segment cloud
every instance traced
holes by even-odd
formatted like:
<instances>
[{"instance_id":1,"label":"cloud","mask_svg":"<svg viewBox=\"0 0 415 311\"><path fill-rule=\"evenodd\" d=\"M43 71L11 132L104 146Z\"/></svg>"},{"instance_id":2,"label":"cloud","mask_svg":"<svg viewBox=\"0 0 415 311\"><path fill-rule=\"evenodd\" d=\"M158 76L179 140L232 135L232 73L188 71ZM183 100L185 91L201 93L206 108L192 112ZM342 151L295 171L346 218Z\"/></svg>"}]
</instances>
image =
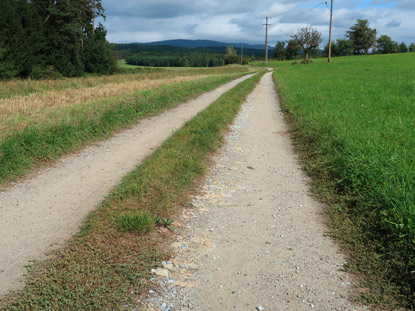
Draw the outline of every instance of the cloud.
<instances>
[{"instance_id":1,"label":"cloud","mask_svg":"<svg viewBox=\"0 0 415 311\"><path fill-rule=\"evenodd\" d=\"M391 21L385 25L388 27L399 27L401 24L401 22L394 20Z\"/></svg>"},{"instance_id":2,"label":"cloud","mask_svg":"<svg viewBox=\"0 0 415 311\"><path fill-rule=\"evenodd\" d=\"M300 28L309 25L315 26L323 33L323 37L327 40L330 8L322 1L314 0L264 0L260 2L249 0L191 0L123 0L103 0L103 5L106 10L107 20L104 24L108 31L109 40L113 42L145 42L169 39L206 39L230 42L263 43L265 34L265 17L269 17L269 21L272 25L269 30L269 41L288 40L287 34L295 32ZM415 9L415 0L335 0L334 5L333 35L334 39L344 37L346 31L359 19L368 19L371 27L376 28L379 34L386 34L390 36L396 41L412 42L415 31L412 20Z\"/></svg>"}]
</instances>

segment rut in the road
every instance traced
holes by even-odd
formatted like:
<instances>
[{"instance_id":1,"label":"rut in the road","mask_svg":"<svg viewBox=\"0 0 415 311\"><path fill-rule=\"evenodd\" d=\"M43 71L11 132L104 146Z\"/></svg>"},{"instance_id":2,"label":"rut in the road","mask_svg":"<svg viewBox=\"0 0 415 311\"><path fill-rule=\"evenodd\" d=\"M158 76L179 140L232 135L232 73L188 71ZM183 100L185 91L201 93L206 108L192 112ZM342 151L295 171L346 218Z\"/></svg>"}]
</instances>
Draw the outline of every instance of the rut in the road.
<instances>
[{"instance_id":1,"label":"rut in the road","mask_svg":"<svg viewBox=\"0 0 415 311\"><path fill-rule=\"evenodd\" d=\"M184 123L217 99L222 94L250 76L238 79L164 113L159 116L141 121L139 125L121 133L109 140L86 149L77 154L65 157L53 167L42 171L37 176L26 182L21 183L0 194L0 297L12 289L16 289L24 285L21 281L25 270L24 266L31 260L45 258L45 253L61 246L78 230L86 215L100 203L113 187L117 185L124 176L134 168L177 129L181 127Z\"/></svg>"},{"instance_id":2,"label":"rut in the road","mask_svg":"<svg viewBox=\"0 0 415 311\"><path fill-rule=\"evenodd\" d=\"M301 170L291 144L279 105L271 74L267 73L249 97L231 129L221 153L215 157L213 166L201 187L201 194L194 197L193 204L195 208L184 211L183 218L187 227L178 233L177 241L172 245L174 256L171 261L165 264L165 269L156 271L160 275L169 273L167 278L159 276L160 286L157 293L152 292L138 310L196 310L200 311L215 310L354 310L366 310L366 307L353 304L350 299L353 295L353 278L342 270L345 260L335 243L325 235L326 229L322 214L323 207L310 196L307 179Z\"/></svg>"}]
</instances>

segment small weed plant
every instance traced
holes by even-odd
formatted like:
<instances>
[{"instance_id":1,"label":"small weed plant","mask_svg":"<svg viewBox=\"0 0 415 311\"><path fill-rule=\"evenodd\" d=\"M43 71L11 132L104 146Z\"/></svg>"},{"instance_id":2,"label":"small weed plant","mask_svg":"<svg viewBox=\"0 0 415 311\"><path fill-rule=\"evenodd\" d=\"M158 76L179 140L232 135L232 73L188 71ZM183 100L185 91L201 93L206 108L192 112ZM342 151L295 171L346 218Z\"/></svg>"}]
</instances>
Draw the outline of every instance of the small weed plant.
<instances>
[{"instance_id":1,"label":"small weed plant","mask_svg":"<svg viewBox=\"0 0 415 311\"><path fill-rule=\"evenodd\" d=\"M172 225L174 221L172 219L168 218L163 218L159 216L158 215L155 219L156 225L166 228L172 231L173 230L173 226Z\"/></svg>"}]
</instances>

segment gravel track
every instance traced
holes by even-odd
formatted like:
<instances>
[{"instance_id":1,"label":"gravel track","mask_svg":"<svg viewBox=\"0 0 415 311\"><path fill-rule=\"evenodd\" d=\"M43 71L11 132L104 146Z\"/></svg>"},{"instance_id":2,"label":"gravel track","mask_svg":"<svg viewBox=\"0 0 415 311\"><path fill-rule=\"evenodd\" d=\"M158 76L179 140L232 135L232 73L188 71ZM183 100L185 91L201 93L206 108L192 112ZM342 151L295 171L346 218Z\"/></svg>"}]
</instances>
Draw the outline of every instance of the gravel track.
<instances>
[{"instance_id":1,"label":"gravel track","mask_svg":"<svg viewBox=\"0 0 415 311\"><path fill-rule=\"evenodd\" d=\"M367 307L355 304L353 298L356 293L353 277L342 270L346 262L338 247L326 234L327 228L324 224L324 206L314 200L309 191L309 181L301 169L289 138L273 83L271 73L267 73L253 93L249 96L226 139L226 143L221 151L214 159L214 164L205 180L200 187L200 194L193 197L193 208L184 210L181 219L185 226L178 230L177 238L171 246L174 255L169 262L164 262L164 267L153 271L155 284L159 284L158 290L149 292L149 296L141 301L132 310L161 310L165 311L182 310L218 311L239 310L367 310Z\"/></svg>"},{"instance_id":2,"label":"gravel track","mask_svg":"<svg viewBox=\"0 0 415 311\"><path fill-rule=\"evenodd\" d=\"M96 207L115 186L147 156L176 130L223 94L251 75L238 79L155 117L143 120L137 126L116 135L107 141L90 146L76 154L66 156L49 168L43 169L30 179L11 186L0 194L0 298L12 290L21 289L24 284L25 265L32 260L41 260L46 258L48 253L63 246L80 227L88 213Z\"/></svg>"}]
</instances>

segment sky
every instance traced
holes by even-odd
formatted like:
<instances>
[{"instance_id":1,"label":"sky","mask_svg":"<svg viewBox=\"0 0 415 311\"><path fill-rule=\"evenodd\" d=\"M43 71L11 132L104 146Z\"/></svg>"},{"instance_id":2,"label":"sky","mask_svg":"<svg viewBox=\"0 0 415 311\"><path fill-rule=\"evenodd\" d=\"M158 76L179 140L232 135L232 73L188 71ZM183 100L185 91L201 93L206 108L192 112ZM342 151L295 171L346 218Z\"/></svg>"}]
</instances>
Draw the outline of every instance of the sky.
<instances>
[{"instance_id":1,"label":"sky","mask_svg":"<svg viewBox=\"0 0 415 311\"><path fill-rule=\"evenodd\" d=\"M258 1L250 0L102 0L107 20L102 21L108 32L108 41L115 43L147 42L176 39L191 39L212 40L230 43L236 43L265 44L265 18L269 16L269 45L275 45L277 41L289 40L289 35L308 25L314 26L322 33L323 41L322 45L327 43L329 35L330 1L308 0L264 0ZM394 41L408 43L415 42L415 0L334 0L333 27L333 39L344 38L346 31L355 24L357 19L367 19L371 28L376 28L378 36L385 34L391 37Z\"/></svg>"}]
</instances>

